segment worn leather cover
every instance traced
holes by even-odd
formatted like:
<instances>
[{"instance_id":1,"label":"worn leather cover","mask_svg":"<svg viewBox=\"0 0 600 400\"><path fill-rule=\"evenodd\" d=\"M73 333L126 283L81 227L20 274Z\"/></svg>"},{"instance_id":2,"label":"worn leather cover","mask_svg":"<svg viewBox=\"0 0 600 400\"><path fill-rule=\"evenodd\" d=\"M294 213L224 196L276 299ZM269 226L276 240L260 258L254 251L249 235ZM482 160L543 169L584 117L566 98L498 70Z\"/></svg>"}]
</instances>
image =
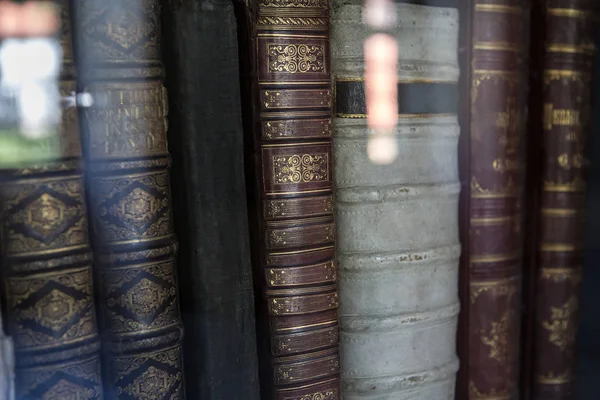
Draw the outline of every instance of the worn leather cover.
<instances>
[{"instance_id":1,"label":"worn leather cover","mask_svg":"<svg viewBox=\"0 0 600 400\"><path fill-rule=\"evenodd\" d=\"M178 289L175 265L176 242L173 230L169 176L170 159L167 149L167 94L163 84L164 69L161 60L161 42L158 0L77 0L75 9L76 45L81 90L89 91L97 102L82 112L82 121L92 240L95 253L95 266L98 277L102 327L106 396L114 399L184 398L181 339L183 332L178 301Z\"/></svg>"},{"instance_id":2,"label":"worn leather cover","mask_svg":"<svg viewBox=\"0 0 600 400\"><path fill-rule=\"evenodd\" d=\"M253 189L251 208L257 292L258 331L263 398L279 400L321 399L332 400L340 398L339 379L339 352L337 276L334 256L335 228L333 214L331 136L332 91L329 51L329 8L326 0L259 0L240 6L240 19L245 27L241 32L243 53L241 59L245 64L245 81L249 84L244 95L245 119L249 153L249 166Z\"/></svg>"},{"instance_id":3,"label":"worn leather cover","mask_svg":"<svg viewBox=\"0 0 600 400\"><path fill-rule=\"evenodd\" d=\"M362 22L363 1L333 1L332 26L332 69L335 81L334 166L340 306L340 340L342 392L344 400L421 400L453 398L458 361L455 343L458 312L458 264L460 251L458 221L459 180L457 147L460 133L457 116L458 47L459 15L456 2L428 1L426 6L403 1L394 6L397 22L387 30L398 43L398 125L392 135L398 146L398 158L389 165L376 165L367 158L367 145L370 133L366 119L363 45L372 32Z\"/></svg>"},{"instance_id":4,"label":"worn leather cover","mask_svg":"<svg viewBox=\"0 0 600 400\"><path fill-rule=\"evenodd\" d=\"M468 158L460 164L463 183L461 230L465 245L462 258L461 295L461 327L459 331L459 347L462 371L457 387L457 399L518 399L522 258L523 218L522 205L525 164L524 148L526 136L529 39L529 3L525 1L498 1L480 0L472 2L464 12L470 15L469 24L463 32L469 36L464 43L468 48L465 74L470 80L470 88L463 92L462 102L470 105L468 112L463 114L463 127L468 126L468 137L462 141L461 156Z\"/></svg>"},{"instance_id":5,"label":"worn leather cover","mask_svg":"<svg viewBox=\"0 0 600 400\"><path fill-rule=\"evenodd\" d=\"M595 52L596 16L597 2L586 0L540 0L535 3L532 16L532 30L539 32L532 44L532 54L536 62L532 78L533 88L530 105L532 111L530 153L535 161L528 185L533 191L528 210L533 216L528 227L528 234L531 238L527 268L528 281L526 286L529 291L524 349L529 353L524 358L523 373L524 397L541 400L570 399L574 397L575 339L577 334L584 237L586 229L586 194L588 161L586 153L588 140L592 127L592 77Z\"/></svg>"},{"instance_id":6,"label":"worn leather cover","mask_svg":"<svg viewBox=\"0 0 600 400\"><path fill-rule=\"evenodd\" d=\"M92 253L89 240L77 112L75 108L63 109L63 121L61 129L61 150L62 158L25 169L2 172L0 193L2 205L3 238L2 293L4 298L6 330L13 340L16 356L16 399L48 399L57 400L66 398L103 399L99 354L100 344L93 293ZM62 28L61 37L64 61L60 87L63 96L75 89L75 71L72 54L68 3L62 3Z\"/></svg>"},{"instance_id":7,"label":"worn leather cover","mask_svg":"<svg viewBox=\"0 0 600 400\"><path fill-rule=\"evenodd\" d=\"M208 400L259 400L259 392L252 273L248 229L248 220L243 158L243 136L241 116L238 47L233 3L228 0L213 1L211 8L204 7L201 0L182 1L163 2L163 42L163 58L166 69L166 86L169 92L169 147L173 160L172 175L178 177L172 181L175 229L180 245L178 260L182 312L186 334L184 340L185 358L186 384L188 398Z\"/></svg>"}]
</instances>

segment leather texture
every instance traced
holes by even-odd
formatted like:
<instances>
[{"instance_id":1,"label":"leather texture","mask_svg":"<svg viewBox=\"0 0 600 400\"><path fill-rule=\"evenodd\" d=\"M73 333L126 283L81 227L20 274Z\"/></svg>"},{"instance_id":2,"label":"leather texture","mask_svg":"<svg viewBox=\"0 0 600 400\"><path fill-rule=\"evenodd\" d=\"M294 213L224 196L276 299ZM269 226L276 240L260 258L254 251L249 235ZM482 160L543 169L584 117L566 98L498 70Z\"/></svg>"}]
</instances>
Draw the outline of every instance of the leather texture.
<instances>
[{"instance_id":1,"label":"leather texture","mask_svg":"<svg viewBox=\"0 0 600 400\"><path fill-rule=\"evenodd\" d=\"M75 108L64 109L60 134L61 158L23 169L2 172L0 193L2 206L3 239L2 291L5 310L5 327L13 342L16 362L16 400L26 400L43 398L57 400L67 396L103 400L100 360L100 342L94 297L94 283L92 267L92 253L88 232L88 220L83 176L77 112ZM71 47L71 35L68 1L60 2L62 21L61 42L63 50L63 66L60 84L61 96L75 90L75 71Z\"/></svg>"},{"instance_id":2,"label":"leather texture","mask_svg":"<svg viewBox=\"0 0 600 400\"><path fill-rule=\"evenodd\" d=\"M598 10L595 2L580 0L541 0L534 3L531 28L540 32L533 47L532 56L538 58L532 76L533 90L530 103L532 111L530 152L536 164L528 185L535 191L529 200L528 211L535 215L532 224L528 224L528 234L531 238L527 271L529 277L526 331L524 348L527 353L523 373L525 398L550 400L574 398L574 377L577 328L579 324L579 298L582 276L584 234L586 230L586 208L588 159L587 150L592 127L592 74L594 69L596 24L594 17Z\"/></svg>"},{"instance_id":3,"label":"leather texture","mask_svg":"<svg viewBox=\"0 0 600 400\"><path fill-rule=\"evenodd\" d=\"M333 209L331 137L332 97L329 39L329 9L327 0L259 0L243 5L240 15L246 27L242 34L246 41L242 48L248 49L241 58L245 65L245 80L248 85L244 95L247 143L254 165L249 165L252 186L251 222L257 302L259 349L261 362L262 398L281 400L319 399L340 400L339 375L339 351L337 275L335 261L335 229Z\"/></svg>"},{"instance_id":4,"label":"leather texture","mask_svg":"<svg viewBox=\"0 0 600 400\"><path fill-rule=\"evenodd\" d=\"M464 195L462 201L467 213L462 213L461 224L462 238L467 241L461 262L463 286L461 284L461 325L459 334L460 354L463 371L458 382L457 397L468 399L518 399L520 341L523 228L523 200L524 184L528 81L529 29L529 3L522 1L474 1L465 12L470 15L471 35L466 44L470 51L465 74L470 80L470 88L462 101L470 105L467 118L463 118L463 126L468 125L468 133L461 154L468 159L461 171Z\"/></svg>"},{"instance_id":5,"label":"leather texture","mask_svg":"<svg viewBox=\"0 0 600 400\"><path fill-rule=\"evenodd\" d=\"M175 399L185 399L181 341L183 330L179 307L175 254L177 245L173 229L169 170L170 160L167 148L167 124L168 104L166 90L163 85L164 70L161 59L161 32L158 0L139 0L123 2L118 0L83 0L75 2L76 52L78 63L80 89L91 93L96 101L92 107L82 110L81 116L92 239L94 250L103 333L103 357L106 398L140 399L153 397Z\"/></svg>"},{"instance_id":6,"label":"leather texture","mask_svg":"<svg viewBox=\"0 0 600 400\"><path fill-rule=\"evenodd\" d=\"M363 1L334 1L332 18L332 67L336 88L334 139L335 202L338 243L340 306L340 348L343 398L347 400L369 399L404 400L453 398L458 364L455 343L458 311L458 262L460 251L458 236L458 199L460 187L458 173L458 141L460 132L457 119L458 41L458 10L454 7L428 7L402 2L396 5L397 24L387 31L397 40L400 56L398 63L398 89L399 123L393 135L398 144L399 156L391 165L375 165L367 158L367 141L370 134L365 113L363 44L371 32L362 22Z\"/></svg>"}]
</instances>

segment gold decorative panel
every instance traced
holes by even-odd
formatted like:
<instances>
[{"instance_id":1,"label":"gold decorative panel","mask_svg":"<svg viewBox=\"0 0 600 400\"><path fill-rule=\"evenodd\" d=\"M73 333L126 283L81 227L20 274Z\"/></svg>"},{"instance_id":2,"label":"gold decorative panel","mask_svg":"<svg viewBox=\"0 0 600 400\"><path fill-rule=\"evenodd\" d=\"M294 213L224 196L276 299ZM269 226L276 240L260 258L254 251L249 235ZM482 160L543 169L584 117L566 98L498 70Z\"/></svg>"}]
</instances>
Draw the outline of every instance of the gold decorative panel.
<instances>
[{"instance_id":1,"label":"gold decorative panel","mask_svg":"<svg viewBox=\"0 0 600 400\"><path fill-rule=\"evenodd\" d=\"M308 72L325 72L325 50L323 46L302 44L291 44L283 45L269 43L267 48L269 59L269 72L305 73Z\"/></svg>"}]
</instances>

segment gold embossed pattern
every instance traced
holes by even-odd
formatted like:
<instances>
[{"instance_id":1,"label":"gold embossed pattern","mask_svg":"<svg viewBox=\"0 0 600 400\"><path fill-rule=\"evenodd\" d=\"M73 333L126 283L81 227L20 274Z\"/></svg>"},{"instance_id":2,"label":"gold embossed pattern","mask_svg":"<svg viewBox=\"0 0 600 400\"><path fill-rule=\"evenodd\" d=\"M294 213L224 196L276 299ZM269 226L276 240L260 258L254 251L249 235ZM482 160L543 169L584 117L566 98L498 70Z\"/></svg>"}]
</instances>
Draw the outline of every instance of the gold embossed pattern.
<instances>
[{"instance_id":1,"label":"gold embossed pattern","mask_svg":"<svg viewBox=\"0 0 600 400\"><path fill-rule=\"evenodd\" d=\"M105 308L111 331L116 335L142 333L146 330L161 328L177 325L180 318L177 301L177 288L174 273L174 261L150 263L142 266L135 266L103 271L102 276L104 284Z\"/></svg>"},{"instance_id":2,"label":"gold embossed pattern","mask_svg":"<svg viewBox=\"0 0 600 400\"><path fill-rule=\"evenodd\" d=\"M133 356L114 357L111 361L111 368L110 376L114 382L114 398L151 399L155 398L166 399L183 399L183 380L181 350L179 346L168 348Z\"/></svg>"},{"instance_id":3,"label":"gold embossed pattern","mask_svg":"<svg viewBox=\"0 0 600 400\"><path fill-rule=\"evenodd\" d=\"M119 176L95 179L95 185L90 189L93 196L95 230L108 243L133 243L159 239L172 236L172 227L169 192L170 193L168 177L166 173L159 172L128 176Z\"/></svg>"},{"instance_id":4,"label":"gold embossed pattern","mask_svg":"<svg viewBox=\"0 0 600 400\"><path fill-rule=\"evenodd\" d=\"M80 35L78 52L85 64L82 86L103 101L81 112L85 139L84 153L89 184L90 209L92 238L96 249L96 265L100 282L103 321L106 327L103 344L107 374L107 398L132 399L184 399L181 349L182 327L178 303L175 260L176 243L173 230L169 177L170 163L167 138L168 100L163 83L164 71L161 58L160 13L158 0L110 0L96 1L78 0L76 21Z\"/></svg>"},{"instance_id":5,"label":"gold embossed pattern","mask_svg":"<svg viewBox=\"0 0 600 400\"><path fill-rule=\"evenodd\" d=\"M286 45L272 44L268 44L267 49L269 57L269 72L305 73L310 72L325 72L325 51L322 46L301 44L300 45L290 44Z\"/></svg>"},{"instance_id":6,"label":"gold embossed pattern","mask_svg":"<svg viewBox=\"0 0 600 400\"><path fill-rule=\"evenodd\" d=\"M41 275L31 275L27 277L8 277L5 282L5 288L9 313L14 316L9 319L9 328L16 346L20 350L52 350L62 346L73 344L94 337L97 329L95 311L93 304L93 294L91 266L78 269L48 273Z\"/></svg>"},{"instance_id":7,"label":"gold embossed pattern","mask_svg":"<svg viewBox=\"0 0 600 400\"><path fill-rule=\"evenodd\" d=\"M69 177L24 180L17 183L7 183L2 190L4 206L7 218L5 222L6 230L6 251L10 257L20 257L51 254L68 250L83 249L88 247L88 230L83 188L83 181L79 175Z\"/></svg>"},{"instance_id":8,"label":"gold embossed pattern","mask_svg":"<svg viewBox=\"0 0 600 400\"><path fill-rule=\"evenodd\" d=\"M274 176L273 181L279 184L295 183L328 180L329 176L328 166L329 164L328 154L295 154L287 156L274 156L272 159Z\"/></svg>"},{"instance_id":9,"label":"gold embossed pattern","mask_svg":"<svg viewBox=\"0 0 600 400\"><path fill-rule=\"evenodd\" d=\"M96 354L94 357L77 361L73 361L58 365L21 369L17 377L17 399L24 399L63 400L67 399L88 400L100 400L104 398L100 376L100 360Z\"/></svg>"}]
</instances>

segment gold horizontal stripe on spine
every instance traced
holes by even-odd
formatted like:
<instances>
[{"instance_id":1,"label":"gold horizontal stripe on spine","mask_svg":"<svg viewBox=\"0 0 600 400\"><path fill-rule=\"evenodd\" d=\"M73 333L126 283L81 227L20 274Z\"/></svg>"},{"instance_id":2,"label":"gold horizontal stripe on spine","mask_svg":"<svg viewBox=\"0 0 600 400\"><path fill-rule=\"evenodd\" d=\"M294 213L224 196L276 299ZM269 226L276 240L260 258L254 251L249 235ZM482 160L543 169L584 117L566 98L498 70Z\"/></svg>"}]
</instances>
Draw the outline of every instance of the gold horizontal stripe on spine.
<instances>
[{"instance_id":1,"label":"gold horizontal stripe on spine","mask_svg":"<svg viewBox=\"0 0 600 400\"><path fill-rule=\"evenodd\" d=\"M330 80L325 80L321 81L301 81L297 82L279 81L259 81L259 85L330 85ZM313 90L315 89L310 89Z\"/></svg>"},{"instance_id":2,"label":"gold horizontal stripe on spine","mask_svg":"<svg viewBox=\"0 0 600 400\"><path fill-rule=\"evenodd\" d=\"M285 147L311 146L318 145L320 146L327 145L329 146L331 144L328 142L292 142L283 144L279 143L273 144L268 143L264 144L261 145L262 148Z\"/></svg>"},{"instance_id":3,"label":"gold horizontal stripe on spine","mask_svg":"<svg viewBox=\"0 0 600 400\"><path fill-rule=\"evenodd\" d=\"M564 276L581 275L582 271L581 267L577 266L578 267L564 268L566 267L554 268L542 268L541 273L542 277L560 277Z\"/></svg>"},{"instance_id":4,"label":"gold horizontal stripe on spine","mask_svg":"<svg viewBox=\"0 0 600 400\"><path fill-rule=\"evenodd\" d=\"M327 325L337 325L339 320L335 319L333 320L328 321L312 324L302 325L286 328L281 328L276 331L277 332L295 331L295 330L311 328Z\"/></svg>"},{"instance_id":5,"label":"gold horizontal stripe on spine","mask_svg":"<svg viewBox=\"0 0 600 400\"><path fill-rule=\"evenodd\" d=\"M86 265L88 266L73 268L64 268L58 271L42 272L33 272L29 275L25 277L19 277L9 278L12 280L26 281L28 280L35 279L36 280L46 278L50 278L63 275L68 274L83 272L89 272L91 276L92 269L91 265Z\"/></svg>"},{"instance_id":6,"label":"gold horizontal stripe on spine","mask_svg":"<svg viewBox=\"0 0 600 400\"><path fill-rule=\"evenodd\" d=\"M594 16L592 12L578 9L566 8L548 8L547 11L548 15L561 17L576 18L590 18Z\"/></svg>"},{"instance_id":7,"label":"gold horizontal stripe on spine","mask_svg":"<svg viewBox=\"0 0 600 400\"><path fill-rule=\"evenodd\" d=\"M576 215L580 210L576 209L553 208L542 208L541 211L542 215L549 216L563 217L572 216Z\"/></svg>"},{"instance_id":8,"label":"gold horizontal stripe on spine","mask_svg":"<svg viewBox=\"0 0 600 400\"><path fill-rule=\"evenodd\" d=\"M317 294L310 294L301 296L283 297L278 297L270 298L268 306L269 315L274 316L303 315L318 313L324 311L332 310L338 308L339 302L338 296L336 292L327 292L329 293ZM322 300L318 303L307 304L310 300L317 301Z\"/></svg>"},{"instance_id":9,"label":"gold horizontal stripe on spine","mask_svg":"<svg viewBox=\"0 0 600 400\"><path fill-rule=\"evenodd\" d=\"M469 282L469 286L472 287L488 287L505 285L514 281L517 281L519 278L515 276L505 278L487 281L473 281Z\"/></svg>"},{"instance_id":10,"label":"gold horizontal stripe on spine","mask_svg":"<svg viewBox=\"0 0 600 400\"><path fill-rule=\"evenodd\" d=\"M297 17L304 17L323 18L328 19L328 13L326 9L320 8L295 9L291 9L277 8L279 9L259 7L259 17L286 17L290 18Z\"/></svg>"},{"instance_id":11,"label":"gold horizontal stripe on spine","mask_svg":"<svg viewBox=\"0 0 600 400\"><path fill-rule=\"evenodd\" d=\"M141 268L159 264L168 263L172 263L176 261L173 255L171 257L161 260L147 261L123 265L119 265L114 267L103 267L102 271L107 271L107 272L123 270Z\"/></svg>"},{"instance_id":12,"label":"gold horizontal stripe on spine","mask_svg":"<svg viewBox=\"0 0 600 400\"><path fill-rule=\"evenodd\" d=\"M523 50L517 44L502 42L495 42L479 41L474 43L474 49L477 50L500 51L520 52Z\"/></svg>"},{"instance_id":13,"label":"gold horizontal stripe on spine","mask_svg":"<svg viewBox=\"0 0 600 400\"><path fill-rule=\"evenodd\" d=\"M549 69L543 71L544 76L549 77L577 78L586 77L592 76L590 75L592 74L581 71L571 70Z\"/></svg>"},{"instance_id":14,"label":"gold horizontal stripe on spine","mask_svg":"<svg viewBox=\"0 0 600 400\"><path fill-rule=\"evenodd\" d=\"M398 114L398 118L403 119L421 118L444 117L449 116L453 116L458 115L453 113L441 113L437 114ZM337 113L334 115L338 118L359 119L366 119L368 114L349 114Z\"/></svg>"},{"instance_id":15,"label":"gold horizontal stripe on spine","mask_svg":"<svg viewBox=\"0 0 600 400\"><path fill-rule=\"evenodd\" d=\"M300 31L304 30L309 31L322 30L324 31L328 29L328 26L322 26L318 25L312 26L307 26L285 25L275 25L263 24L258 26L259 28L270 31L286 31L293 30Z\"/></svg>"},{"instance_id":16,"label":"gold horizontal stripe on spine","mask_svg":"<svg viewBox=\"0 0 600 400\"><path fill-rule=\"evenodd\" d=\"M82 172L76 172L70 171L74 173L68 175L64 175L52 177L46 177L42 178L25 176L22 178L5 182L4 185L14 185L18 184L27 183L41 184L51 182L71 180L83 180Z\"/></svg>"},{"instance_id":17,"label":"gold horizontal stripe on spine","mask_svg":"<svg viewBox=\"0 0 600 400\"><path fill-rule=\"evenodd\" d=\"M292 251L280 252L269 252L270 257L271 256L290 255L292 255L301 254L311 252L326 250L335 248L333 247L335 246L323 246L325 247L314 248L303 250Z\"/></svg>"},{"instance_id":18,"label":"gold horizontal stripe on spine","mask_svg":"<svg viewBox=\"0 0 600 400\"><path fill-rule=\"evenodd\" d=\"M332 348L315 351L308 354L301 354L280 356L275 358L275 363L282 365L283 364L289 364L293 363L304 364L310 363L314 360L322 359L326 360L332 357L337 357L338 355L337 349L330 349Z\"/></svg>"},{"instance_id":19,"label":"gold horizontal stripe on spine","mask_svg":"<svg viewBox=\"0 0 600 400\"><path fill-rule=\"evenodd\" d=\"M473 218L471 218L470 222L474 225L494 225L504 223L512 222L519 215L510 215L512 216L495 217Z\"/></svg>"},{"instance_id":20,"label":"gold horizontal stripe on spine","mask_svg":"<svg viewBox=\"0 0 600 400\"><path fill-rule=\"evenodd\" d=\"M540 251L547 252L567 252L576 251L581 249L581 245L577 244L567 243L541 243L539 247Z\"/></svg>"},{"instance_id":21,"label":"gold horizontal stripe on spine","mask_svg":"<svg viewBox=\"0 0 600 400\"><path fill-rule=\"evenodd\" d=\"M172 233L169 234L157 237L141 239L135 239L119 241L111 241L107 242L107 245L122 245L140 243L145 243L155 241L159 241L167 239L173 237Z\"/></svg>"},{"instance_id":22,"label":"gold horizontal stripe on spine","mask_svg":"<svg viewBox=\"0 0 600 400\"><path fill-rule=\"evenodd\" d=\"M546 46L546 51L552 53L561 53L578 54L582 54L593 55L596 51L596 47L593 45L577 45L567 44L553 43L555 44L550 44Z\"/></svg>"},{"instance_id":23,"label":"gold horizontal stripe on spine","mask_svg":"<svg viewBox=\"0 0 600 400\"><path fill-rule=\"evenodd\" d=\"M504 193L475 193L471 192L471 198L474 199L490 199L503 198L516 197L517 195L518 194L512 192Z\"/></svg>"},{"instance_id":24,"label":"gold horizontal stripe on spine","mask_svg":"<svg viewBox=\"0 0 600 400\"><path fill-rule=\"evenodd\" d=\"M475 4L475 11L482 12L486 12L505 13L520 14L524 12L523 8L517 6L513 6L498 4Z\"/></svg>"},{"instance_id":25,"label":"gold horizontal stripe on spine","mask_svg":"<svg viewBox=\"0 0 600 400\"><path fill-rule=\"evenodd\" d=\"M335 282L337 279L335 267L333 261L329 261L321 263L306 266L278 268L266 268L266 278L269 282L269 286L287 286L292 287ZM326 270L320 273L325 275L324 280L295 283L297 282L291 283L285 280L291 275L293 279L301 278L304 270L309 270L314 268L314 270L321 269L321 271ZM286 272L289 273L285 278L283 276ZM317 274L318 272L313 273Z\"/></svg>"},{"instance_id":26,"label":"gold horizontal stripe on spine","mask_svg":"<svg viewBox=\"0 0 600 400\"><path fill-rule=\"evenodd\" d=\"M329 223L333 223L333 215L329 215L327 216L311 217L295 219L286 220L266 221L266 227L287 227L292 228L301 227L308 224Z\"/></svg>"},{"instance_id":27,"label":"gold horizontal stripe on spine","mask_svg":"<svg viewBox=\"0 0 600 400\"><path fill-rule=\"evenodd\" d=\"M327 110L317 111L303 111L299 110L291 112L285 111L275 111L261 112L261 118L288 118L292 119L298 117L307 117L326 118L331 117Z\"/></svg>"},{"instance_id":28,"label":"gold horizontal stripe on spine","mask_svg":"<svg viewBox=\"0 0 600 400\"><path fill-rule=\"evenodd\" d=\"M336 284L330 283L324 286L317 286L302 288L300 289L296 288L292 288L270 289L265 290L265 295L268 297L299 297L321 295L328 295L333 293L336 289Z\"/></svg>"},{"instance_id":29,"label":"gold horizontal stripe on spine","mask_svg":"<svg viewBox=\"0 0 600 400\"><path fill-rule=\"evenodd\" d=\"M515 260L519 258L519 256L516 252L512 254L501 254L479 255L475 255L471 256L470 261L472 263L491 263L509 261Z\"/></svg>"},{"instance_id":30,"label":"gold horizontal stripe on spine","mask_svg":"<svg viewBox=\"0 0 600 400\"><path fill-rule=\"evenodd\" d=\"M474 69L472 74L481 75L494 75L499 76L516 77L519 75L518 72L512 71L503 70L489 69Z\"/></svg>"},{"instance_id":31,"label":"gold horizontal stripe on spine","mask_svg":"<svg viewBox=\"0 0 600 400\"><path fill-rule=\"evenodd\" d=\"M548 192L585 192L586 190L585 185L577 183L573 184L560 184L548 183L544 183L543 191Z\"/></svg>"},{"instance_id":32,"label":"gold horizontal stripe on spine","mask_svg":"<svg viewBox=\"0 0 600 400\"><path fill-rule=\"evenodd\" d=\"M287 391L294 392L298 390L305 389L317 386L325 385L329 383L336 383L337 385L338 379L336 378L332 379L331 379L314 383L300 386L296 386L289 388L276 388L277 392L285 392Z\"/></svg>"},{"instance_id":33,"label":"gold horizontal stripe on spine","mask_svg":"<svg viewBox=\"0 0 600 400\"><path fill-rule=\"evenodd\" d=\"M551 377L537 376L536 379L536 383L547 385L556 385L567 384L571 382L573 377L569 376Z\"/></svg>"},{"instance_id":34,"label":"gold horizontal stripe on spine","mask_svg":"<svg viewBox=\"0 0 600 400\"><path fill-rule=\"evenodd\" d=\"M177 327L180 323L179 319L172 324L164 325L152 328L148 328L136 331L130 332L122 332L113 334L116 338L120 337L124 337L131 338L138 336L144 336L147 334L154 332L158 332L163 331L172 327Z\"/></svg>"},{"instance_id":35,"label":"gold horizontal stripe on spine","mask_svg":"<svg viewBox=\"0 0 600 400\"><path fill-rule=\"evenodd\" d=\"M329 188L325 189L311 190L302 191L298 191L278 192L267 192L266 194L267 196L288 195L298 195L305 194L320 193L331 192L333 188Z\"/></svg>"},{"instance_id":36,"label":"gold horizontal stripe on spine","mask_svg":"<svg viewBox=\"0 0 600 400\"><path fill-rule=\"evenodd\" d=\"M283 37L302 38L316 38L327 39L330 37L326 35L312 35L292 34L274 34L260 33L256 36L261 37L275 37L279 38Z\"/></svg>"},{"instance_id":37,"label":"gold horizontal stripe on spine","mask_svg":"<svg viewBox=\"0 0 600 400\"><path fill-rule=\"evenodd\" d=\"M28 257L36 255L50 255L58 253L66 252L70 252L78 250L86 249L90 248L89 244L84 244L64 247L56 249L52 249L37 251L18 253L8 254L7 257L11 259L17 259L23 257Z\"/></svg>"},{"instance_id":38,"label":"gold horizontal stripe on spine","mask_svg":"<svg viewBox=\"0 0 600 400\"><path fill-rule=\"evenodd\" d=\"M53 349L57 349L65 347L69 347L82 342L88 341L93 338L98 336L96 331L85 336L79 337L75 339L71 340L65 340L62 338L59 339L61 343L54 343L42 345L22 347L16 350L22 352L33 351L40 351L44 350L47 351Z\"/></svg>"}]
</instances>

